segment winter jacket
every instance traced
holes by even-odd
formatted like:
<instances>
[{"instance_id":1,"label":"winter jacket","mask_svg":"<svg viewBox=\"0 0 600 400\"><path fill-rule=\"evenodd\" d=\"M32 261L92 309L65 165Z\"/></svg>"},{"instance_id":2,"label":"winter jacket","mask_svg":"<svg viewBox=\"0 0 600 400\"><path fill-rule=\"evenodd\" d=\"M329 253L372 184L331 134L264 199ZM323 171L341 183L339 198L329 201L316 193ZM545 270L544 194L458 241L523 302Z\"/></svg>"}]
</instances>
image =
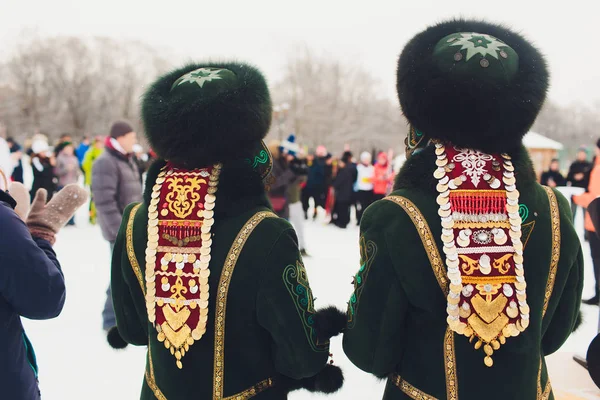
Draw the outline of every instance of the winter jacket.
<instances>
[{"instance_id":1,"label":"winter jacket","mask_svg":"<svg viewBox=\"0 0 600 400\"><path fill-rule=\"evenodd\" d=\"M94 163L92 169L92 194L96 207L98 215L97 219L105 239L110 242L115 242L125 207L131 203L142 201L142 186L137 165L133 159L108 146L105 151Z\"/></svg>"},{"instance_id":2,"label":"winter jacket","mask_svg":"<svg viewBox=\"0 0 600 400\"><path fill-rule=\"evenodd\" d=\"M296 180L289 185L288 191L287 195L289 204L293 204L299 202L301 199L301 185L307 180L308 170L308 166L306 160L298 159L294 159L290 164L290 168L292 172L296 175Z\"/></svg>"},{"instance_id":3,"label":"winter jacket","mask_svg":"<svg viewBox=\"0 0 600 400\"><path fill-rule=\"evenodd\" d=\"M84 172L84 184L91 187L92 177L92 170L94 162L104 153L104 148L91 147L86 153L83 160L82 164L82 168Z\"/></svg>"},{"instance_id":4,"label":"winter jacket","mask_svg":"<svg viewBox=\"0 0 600 400\"><path fill-rule=\"evenodd\" d=\"M287 221L276 217L269 209L261 178L244 163L224 164L219 180L214 219L209 279L208 319L204 335L188 347L181 359L182 369L177 368L175 357L160 340L156 327L149 322L146 300L147 283L146 250L148 243L148 213L152 200L152 191L164 162L158 161L147 173L144 201L139 208L132 205L127 209L113 254L111 285L118 330L128 343L149 348L145 378L140 399L145 400L222 399L287 400L286 380L313 376L325 366L329 352L329 341L318 341L314 327L314 308L318 301L313 297L293 228ZM218 293L226 293L220 300ZM215 390L217 381L222 384Z\"/></svg>"},{"instance_id":5,"label":"winter jacket","mask_svg":"<svg viewBox=\"0 0 600 400\"><path fill-rule=\"evenodd\" d=\"M49 158L44 156L35 156L31 159L33 175L33 183L31 193L31 197L33 198L38 190L42 188L47 190L48 194L48 200L50 200L56 189L56 178L54 172L54 167L51 163Z\"/></svg>"},{"instance_id":6,"label":"winter jacket","mask_svg":"<svg viewBox=\"0 0 600 400\"><path fill-rule=\"evenodd\" d=\"M356 183L356 188L355 186L356 191L372 191L374 187L373 183L374 173L374 168L371 164L367 166L361 163L357 167L358 175Z\"/></svg>"},{"instance_id":7,"label":"winter jacket","mask_svg":"<svg viewBox=\"0 0 600 400\"><path fill-rule=\"evenodd\" d=\"M11 177L13 181L22 183L24 181L23 176L23 170L22 159L20 158L15 161L13 172ZM10 153L13 154L18 152L22 152L22 148L19 144L15 143L13 143L10 147Z\"/></svg>"},{"instance_id":8,"label":"winter jacket","mask_svg":"<svg viewBox=\"0 0 600 400\"><path fill-rule=\"evenodd\" d=\"M16 203L6 192L0 191L0 256L0 372L0 398L8 400L35 400L40 399L37 380L37 367L32 346L24 332L20 317L32 319L50 319L59 315L65 302L65 287L62 271L50 244L44 240L32 237L27 227L12 209Z\"/></svg>"},{"instance_id":9,"label":"winter jacket","mask_svg":"<svg viewBox=\"0 0 600 400\"><path fill-rule=\"evenodd\" d=\"M588 206L591 201L600 196L600 157L596 157L593 169L591 170L588 188L587 192L578 196L574 196L573 200L576 204L585 208ZM588 231L595 232L595 229L588 211L586 212L585 221L585 229Z\"/></svg>"},{"instance_id":10,"label":"winter jacket","mask_svg":"<svg viewBox=\"0 0 600 400\"><path fill-rule=\"evenodd\" d=\"M589 174L593 166L593 164L587 161L576 161L571 164L566 180L574 187L587 188L589 183ZM574 176L580 173L583 173L583 178L578 180Z\"/></svg>"},{"instance_id":11,"label":"winter jacket","mask_svg":"<svg viewBox=\"0 0 600 400\"><path fill-rule=\"evenodd\" d=\"M62 153L57 157L57 164L55 169L55 173L57 177L58 181L58 186L62 188L69 184L76 183L78 179L80 170L79 169L79 163L77 157L74 155L69 155Z\"/></svg>"},{"instance_id":12,"label":"winter jacket","mask_svg":"<svg viewBox=\"0 0 600 400\"><path fill-rule=\"evenodd\" d=\"M84 159L85 156L89 149L90 149L90 145L87 145L83 143L81 143L77 148L75 151L75 154L78 160L80 165L83 163Z\"/></svg>"},{"instance_id":13,"label":"winter jacket","mask_svg":"<svg viewBox=\"0 0 600 400\"><path fill-rule=\"evenodd\" d=\"M289 167L286 160L280 159L273 159L273 167L272 172L273 182L270 187L268 195L272 203L274 209L278 216L285 219L289 218L289 203L287 198L287 194L289 186L292 185L296 178L295 174Z\"/></svg>"},{"instance_id":14,"label":"winter jacket","mask_svg":"<svg viewBox=\"0 0 600 400\"><path fill-rule=\"evenodd\" d=\"M350 163L343 168L339 170L337 175L333 183L333 186L335 190L335 199L340 202L350 203L354 196L354 189L353 191L354 183L357 178L357 170L354 164Z\"/></svg>"},{"instance_id":15,"label":"winter jacket","mask_svg":"<svg viewBox=\"0 0 600 400\"><path fill-rule=\"evenodd\" d=\"M374 169L373 188L374 194L385 195L388 193L388 189L393 181L393 174L390 169L388 165L375 164Z\"/></svg>"},{"instance_id":16,"label":"winter jacket","mask_svg":"<svg viewBox=\"0 0 600 400\"><path fill-rule=\"evenodd\" d=\"M308 172L307 183L306 187L309 189L325 189L329 183L331 179L332 171L332 167L329 165L327 165L327 157L321 157L319 158L315 158L309 168Z\"/></svg>"},{"instance_id":17,"label":"winter jacket","mask_svg":"<svg viewBox=\"0 0 600 400\"><path fill-rule=\"evenodd\" d=\"M566 186L566 181L565 179L560 172L556 171L549 170L541 174L541 179L540 183L543 185L548 185L549 180L553 180L557 187L558 186Z\"/></svg>"},{"instance_id":18,"label":"winter jacket","mask_svg":"<svg viewBox=\"0 0 600 400\"><path fill-rule=\"evenodd\" d=\"M578 320L583 284L583 255L579 240L573 226L569 202L557 191L542 187L535 182L535 175L525 147L511 154L520 195L519 203L526 212L522 214L523 253L530 326L517 337L510 337L493 355L493 368L484 364L484 347L475 351L476 339L471 343L466 336L459 335L448 328L447 317L449 279L447 274L436 186L437 181L432 174L437 156L432 145L410 156L399 176L393 196L376 202L366 210L360 224L361 266L354 280L355 290L348 305L348 329L344 332L343 345L347 357L358 367L379 377L389 376L384 396L385 400L429 399L494 400L498 399L527 400L553 398L544 357L557 351L571 334ZM496 311L487 311L494 319L500 314Z\"/></svg>"}]
</instances>

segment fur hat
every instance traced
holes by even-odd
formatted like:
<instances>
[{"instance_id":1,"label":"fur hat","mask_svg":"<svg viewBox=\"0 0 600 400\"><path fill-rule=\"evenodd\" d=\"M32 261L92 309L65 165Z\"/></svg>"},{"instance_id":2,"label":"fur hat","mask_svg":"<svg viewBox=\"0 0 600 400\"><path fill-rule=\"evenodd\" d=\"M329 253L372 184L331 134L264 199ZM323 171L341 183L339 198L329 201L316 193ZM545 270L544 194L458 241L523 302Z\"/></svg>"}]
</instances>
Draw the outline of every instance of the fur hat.
<instances>
[{"instance_id":1,"label":"fur hat","mask_svg":"<svg viewBox=\"0 0 600 400\"><path fill-rule=\"evenodd\" d=\"M456 145L491 152L507 151L519 145L533 123L545 100L549 79L546 63L541 53L523 37L503 26L485 22L457 19L435 25L418 34L407 44L399 58L397 76L397 90L403 112L415 131L423 134L428 138L450 141Z\"/></svg>"},{"instance_id":2,"label":"fur hat","mask_svg":"<svg viewBox=\"0 0 600 400\"><path fill-rule=\"evenodd\" d=\"M148 90L143 97L142 114L146 135L151 146L161 158L189 168L196 168L219 162L225 162L246 157L258 146L268 131L271 123L272 106L266 82L261 73L252 66L241 63L226 62L224 63L194 63L173 71L159 78Z\"/></svg>"}]
</instances>

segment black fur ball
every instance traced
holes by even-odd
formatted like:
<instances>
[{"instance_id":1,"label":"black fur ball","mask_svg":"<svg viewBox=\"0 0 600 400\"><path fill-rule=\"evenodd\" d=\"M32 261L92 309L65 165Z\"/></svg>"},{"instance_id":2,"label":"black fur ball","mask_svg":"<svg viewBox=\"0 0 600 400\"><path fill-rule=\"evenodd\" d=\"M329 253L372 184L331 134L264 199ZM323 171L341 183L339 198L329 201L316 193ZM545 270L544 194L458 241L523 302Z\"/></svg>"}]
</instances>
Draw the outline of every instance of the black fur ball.
<instances>
[{"instance_id":1,"label":"black fur ball","mask_svg":"<svg viewBox=\"0 0 600 400\"><path fill-rule=\"evenodd\" d=\"M407 44L399 58L397 74L397 91L404 115L413 126L432 138L448 141L462 147L478 149L487 152L500 152L509 151L517 147L532 125L545 100L549 82L549 75L544 57L533 45L522 36L504 26L480 21L457 19L432 26L417 35ZM433 51L437 43L448 35L463 32L473 32L490 35L504 42L518 54L519 60L517 73L510 80L479 79L475 76L468 78L452 69L443 69L435 62Z\"/></svg>"},{"instance_id":2,"label":"black fur ball","mask_svg":"<svg viewBox=\"0 0 600 400\"><path fill-rule=\"evenodd\" d=\"M160 77L147 91L143 97L142 106L142 115L146 136L154 151L163 159L188 168L196 168L240 158L252 148L265 136L270 127L272 111L271 101L266 81L260 72L252 66L241 63L211 63L190 64ZM216 80L193 90L193 84L182 90L172 90L179 85L181 76L201 68L226 70L229 79L222 83Z\"/></svg>"},{"instance_id":3,"label":"black fur ball","mask_svg":"<svg viewBox=\"0 0 600 400\"><path fill-rule=\"evenodd\" d=\"M119 332L117 326L110 328L107 333L107 340L110 346L115 349L122 349L127 348L128 344L121 336Z\"/></svg>"}]
</instances>

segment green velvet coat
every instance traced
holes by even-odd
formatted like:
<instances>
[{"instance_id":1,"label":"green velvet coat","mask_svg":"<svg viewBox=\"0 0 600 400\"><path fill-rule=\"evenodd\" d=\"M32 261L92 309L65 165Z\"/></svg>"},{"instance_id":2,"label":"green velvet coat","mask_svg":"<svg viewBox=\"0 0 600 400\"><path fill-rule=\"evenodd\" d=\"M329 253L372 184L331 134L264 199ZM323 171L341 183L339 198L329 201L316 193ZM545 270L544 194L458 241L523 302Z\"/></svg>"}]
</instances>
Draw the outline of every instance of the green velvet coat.
<instances>
[{"instance_id":1,"label":"green velvet coat","mask_svg":"<svg viewBox=\"0 0 600 400\"><path fill-rule=\"evenodd\" d=\"M235 399L287 399L287 391L284 382L290 378L297 379L313 376L325 366L328 358L329 343L318 343L312 324L313 300L293 229L289 223L273 216L260 179L248 166L240 165L223 166L217 197L209 277L210 293L207 332L201 339L192 345L183 359L183 369L178 369L173 356L157 339L157 331L148 321L145 300L145 253L147 242L147 207L150 193L146 193L144 202L130 220L133 204L127 208L115 247L112 266L112 291L119 332L128 343L148 347L147 363L141 396L142 400ZM238 234L252 217L261 220L249 236L238 256L227 293L224 326L224 352L222 356L215 352L215 315L220 308L215 296L223 288L219 284L226 258ZM163 163L159 162L152 167L148 176L147 187L151 188ZM214 393L216 380L224 382L223 392Z\"/></svg>"},{"instance_id":2,"label":"green velvet coat","mask_svg":"<svg viewBox=\"0 0 600 400\"><path fill-rule=\"evenodd\" d=\"M467 337L454 334L447 329L446 293L449 281L443 281L446 272L434 178L435 156L432 146L408 159L398 178L394 192L397 202L386 199L374 203L365 213L361 222L361 267L355 278L355 290L348 307L348 326L343 342L345 352L354 364L365 371L388 379L384 399L458 399L462 400L495 399L511 399L528 400L553 398L543 357L558 350L574 329L578 320L583 278L583 261L580 243L572 225L569 203L556 191L551 195L536 182L531 164L524 148L512 154L521 204L526 205L529 212L523 224L524 261L528 303L531 309L529 327L517 337L510 338L493 356L494 364L490 369L483 364L483 350L475 350ZM551 279L551 271L555 271L555 280ZM432 247L426 250L428 239ZM557 199L553 207L551 198ZM553 225L557 231L553 238ZM419 220L419 212L425 220ZM437 256L439 263L432 262Z\"/></svg>"}]
</instances>

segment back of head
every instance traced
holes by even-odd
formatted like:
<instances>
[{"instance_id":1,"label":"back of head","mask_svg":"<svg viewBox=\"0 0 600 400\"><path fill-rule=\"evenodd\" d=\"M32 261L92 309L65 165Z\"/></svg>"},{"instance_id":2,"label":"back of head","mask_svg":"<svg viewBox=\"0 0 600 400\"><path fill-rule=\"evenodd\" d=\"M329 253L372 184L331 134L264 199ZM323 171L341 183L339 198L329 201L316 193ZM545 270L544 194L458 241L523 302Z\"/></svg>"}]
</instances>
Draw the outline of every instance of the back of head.
<instances>
[{"instance_id":1,"label":"back of head","mask_svg":"<svg viewBox=\"0 0 600 400\"><path fill-rule=\"evenodd\" d=\"M245 157L249 152L257 147L268 131L271 123L272 105L266 81L257 69L247 64L231 62L207 62L190 64L168 73L157 80L143 96L142 115L148 141L158 156L175 164L190 168L197 168L220 162L224 163Z\"/></svg>"},{"instance_id":2,"label":"back of head","mask_svg":"<svg viewBox=\"0 0 600 400\"><path fill-rule=\"evenodd\" d=\"M397 90L403 112L410 123L414 134L413 142L417 142L423 137L450 142L460 147L476 149L487 152L500 152L509 151L519 146L523 137L531 127L545 100L548 87L549 76L544 58L534 46L522 36L504 26L480 21L458 19L437 24L428 28L414 37L404 49L399 59L397 75Z\"/></svg>"}]
</instances>

